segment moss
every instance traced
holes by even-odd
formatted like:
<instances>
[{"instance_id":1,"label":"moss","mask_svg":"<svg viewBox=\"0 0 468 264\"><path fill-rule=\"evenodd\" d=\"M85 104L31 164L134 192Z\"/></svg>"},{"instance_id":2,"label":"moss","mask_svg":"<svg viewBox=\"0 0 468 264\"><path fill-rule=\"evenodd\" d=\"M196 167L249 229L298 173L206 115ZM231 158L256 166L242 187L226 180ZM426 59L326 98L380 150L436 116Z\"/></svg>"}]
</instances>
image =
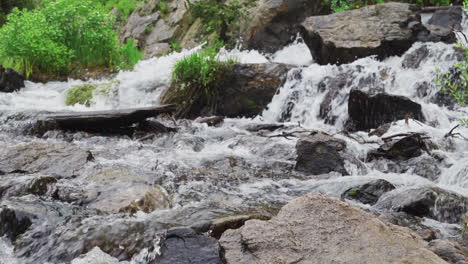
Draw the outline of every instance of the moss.
<instances>
[{"instance_id":1,"label":"moss","mask_svg":"<svg viewBox=\"0 0 468 264\"><path fill-rule=\"evenodd\" d=\"M66 99L66 105L70 105L81 104L86 106L89 107L92 99L93 97L93 92L96 88L96 86L92 85L80 85L72 88L67 92Z\"/></svg>"},{"instance_id":2,"label":"moss","mask_svg":"<svg viewBox=\"0 0 468 264\"><path fill-rule=\"evenodd\" d=\"M347 194L350 196L354 197L358 195L359 195L359 190L357 189L352 189L348 191L347 190Z\"/></svg>"}]
</instances>

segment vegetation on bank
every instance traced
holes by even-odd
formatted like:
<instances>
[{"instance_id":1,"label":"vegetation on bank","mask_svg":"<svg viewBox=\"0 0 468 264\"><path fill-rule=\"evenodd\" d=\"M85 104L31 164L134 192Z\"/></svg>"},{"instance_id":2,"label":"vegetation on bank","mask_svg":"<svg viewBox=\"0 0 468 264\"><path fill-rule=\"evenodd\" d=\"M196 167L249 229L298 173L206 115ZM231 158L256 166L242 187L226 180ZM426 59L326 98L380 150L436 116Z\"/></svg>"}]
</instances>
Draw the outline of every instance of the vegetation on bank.
<instances>
[{"instance_id":1,"label":"vegetation on bank","mask_svg":"<svg viewBox=\"0 0 468 264\"><path fill-rule=\"evenodd\" d=\"M377 4L386 2L389 0L324 0L324 5L329 5L333 13L341 12L343 11L360 8L365 6ZM450 5L454 0L399 0L399 2L402 2L414 4L418 4L422 6L439 6Z\"/></svg>"},{"instance_id":2,"label":"vegetation on bank","mask_svg":"<svg viewBox=\"0 0 468 264\"><path fill-rule=\"evenodd\" d=\"M115 69L122 68L132 68L141 56L135 45L132 41L120 46L117 33L114 29L116 19L99 4L91 0L44 0L43 4L33 10L23 9L13 9L12 13L8 15L8 21L0 30L0 64L14 69L24 74L28 77L34 73L45 74L51 76L65 76L78 69L109 68Z\"/></svg>"},{"instance_id":3,"label":"vegetation on bank","mask_svg":"<svg viewBox=\"0 0 468 264\"><path fill-rule=\"evenodd\" d=\"M93 93L97 86L85 84L87 85L79 85L72 88L67 92L66 99L66 105L70 105L81 104L89 107L91 103L91 101L93 97Z\"/></svg>"},{"instance_id":4,"label":"vegetation on bank","mask_svg":"<svg viewBox=\"0 0 468 264\"><path fill-rule=\"evenodd\" d=\"M164 96L162 100L164 104L176 103L178 106L177 117L184 117L195 104L207 106L213 111L216 107L216 99L220 91L219 89L225 73L228 72L235 63L235 61L230 59L226 61L221 61L217 59L218 49L222 46L222 42L216 45L207 47L203 50L192 54L177 62L174 67L172 74L172 83L171 87Z\"/></svg>"}]
</instances>

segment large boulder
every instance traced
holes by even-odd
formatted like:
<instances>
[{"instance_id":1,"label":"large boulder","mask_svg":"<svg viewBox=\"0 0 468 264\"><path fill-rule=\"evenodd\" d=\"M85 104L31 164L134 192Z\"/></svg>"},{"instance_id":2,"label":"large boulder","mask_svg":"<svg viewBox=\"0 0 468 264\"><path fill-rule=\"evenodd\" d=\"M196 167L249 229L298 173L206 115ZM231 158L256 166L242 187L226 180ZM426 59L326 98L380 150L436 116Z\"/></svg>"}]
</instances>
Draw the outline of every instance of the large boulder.
<instances>
[{"instance_id":1,"label":"large boulder","mask_svg":"<svg viewBox=\"0 0 468 264\"><path fill-rule=\"evenodd\" d=\"M344 159L340 153L346 149L346 144L343 140L335 138L327 134L320 132L315 132L308 136L302 137L299 139L296 145L297 156L295 169L298 171L309 174L316 175L328 173L334 171L342 174L343 175L348 175L348 173L344 167Z\"/></svg>"},{"instance_id":2,"label":"large boulder","mask_svg":"<svg viewBox=\"0 0 468 264\"><path fill-rule=\"evenodd\" d=\"M25 77L17 72L9 68L3 68L0 64L0 92L4 92L9 93L17 91L22 88L24 87Z\"/></svg>"},{"instance_id":3,"label":"large boulder","mask_svg":"<svg viewBox=\"0 0 468 264\"><path fill-rule=\"evenodd\" d=\"M299 32L298 24L303 21L306 17L328 13L328 8L320 1L298 0L261 0L256 2L254 6L248 10L246 18L241 21L241 37L246 48L269 53L273 53L294 41Z\"/></svg>"},{"instance_id":4,"label":"large boulder","mask_svg":"<svg viewBox=\"0 0 468 264\"><path fill-rule=\"evenodd\" d=\"M437 187L423 187L412 189L399 191L395 191L387 193L381 197L375 206L378 209L382 209L400 212L404 212L408 214L420 217L426 217L445 222L452 223L459 223L463 216L468 211L468 198L453 192L448 191Z\"/></svg>"},{"instance_id":5,"label":"large boulder","mask_svg":"<svg viewBox=\"0 0 468 264\"><path fill-rule=\"evenodd\" d=\"M360 58L375 55L381 59L395 55L400 55L410 48L417 39L418 30L424 28L421 24L420 17L417 15L418 7L414 5L399 3L386 3L384 4L372 5L358 9L337 13L325 16L315 16L307 18L302 24L304 31L304 38L306 43L309 47L316 62L320 64L339 64L348 63Z\"/></svg>"},{"instance_id":6,"label":"large boulder","mask_svg":"<svg viewBox=\"0 0 468 264\"><path fill-rule=\"evenodd\" d=\"M388 142L382 145L377 149L369 151L368 156L368 160L383 158L394 160L407 160L422 155L424 151L428 151L428 147L423 137L419 134L415 134L406 136L393 142Z\"/></svg>"},{"instance_id":7,"label":"large boulder","mask_svg":"<svg viewBox=\"0 0 468 264\"><path fill-rule=\"evenodd\" d=\"M454 31L461 31L462 27L461 25L463 17L463 11L462 7L458 6L453 6L446 9L440 9L435 12L429 20L426 25L426 26L430 33L425 37L421 40L434 41L442 41L448 43L454 43L458 40Z\"/></svg>"},{"instance_id":8,"label":"large boulder","mask_svg":"<svg viewBox=\"0 0 468 264\"><path fill-rule=\"evenodd\" d=\"M383 124L399 120L412 118L421 121L425 120L421 109L421 105L412 101L406 97L386 94L387 93L381 93L373 95L357 90L351 90L348 102L348 112L349 118L346 125L349 131L359 131L377 128Z\"/></svg>"},{"instance_id":9,"label":"large boulder","mask_svg":"<svg viewBox=\"0 0 468 264\"><path fill-rule=\"evenodd\" d=\"M205 115L206 116L217 115L229 117L252 117L261 113L271 101L273 97L286 80L287 74L292 67L291 65L272 63L264 64L235 64L230 71L225 73L222 81L217 88L220 92L216 99L216 106L214 110L206 101L204 96L200 96L194 95L193 101L187 109L179 109L178 117L183 117L194 118ZM174 103L183 106L182 102L175 101L169 95L176 94L180 87L173 83L163 96L161 101L164 103Z\"/></svg>"},{"instance_id":10,"label":"large boulder","mask_svg":"<svg viewBox=\"0 0 468 264\"><path fill-rule=\"evenodd\" d=\"M277 216L268 221L253 220L247 221L243 227L235 230L227 230L220 239L220 243L224 250L225 259L227 264L236 263L250 264L257 263L315 263L320 264L327 263L342 264L409 263L416 264L447 263L427 249L426 242L408 229L385 223L378 219L344 202L321 195L308 194L292 201L281 209Z\"/></svg>"},{"instance_id":11,"label":"large boulder","mask_svg":"<svg viewBox=\"0 0 468 264\"><path fill-rule=\"evenodd\" d=\"M55 176L58 178L68 178L77 174L87 162L93 159L91 152L70 144L33 142L29 143L24 143L16 145L3 147L0 151L0 174L19 173L40 173Z\"/></svg>"}]
</instances>

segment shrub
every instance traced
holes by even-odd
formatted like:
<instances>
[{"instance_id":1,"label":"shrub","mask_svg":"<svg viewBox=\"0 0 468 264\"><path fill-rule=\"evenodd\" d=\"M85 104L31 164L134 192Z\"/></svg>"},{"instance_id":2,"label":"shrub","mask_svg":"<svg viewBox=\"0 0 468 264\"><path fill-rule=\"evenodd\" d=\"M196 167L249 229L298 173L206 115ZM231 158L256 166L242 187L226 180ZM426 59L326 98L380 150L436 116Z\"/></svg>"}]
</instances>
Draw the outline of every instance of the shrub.
<instances>
[{"instance_id":1,"label":"shrub","mask_svg":"<svg viewBox=\"0 0 468 264\"><path fill-rule=\"evenodd\" d=\"M194 105L200 105L207 106L212 110L216 110L216 100L219 93L219 88L223 79L223 75L232 67L235 61L231 60L223 61L219 61L216 57L217 51L217 47L209 47L204 50L190 55L177 62L174 67L172 74L172 83L171 87L162 99L163 103L176 103L178 106L177 117L185 117Z\"/></svg>"},{"instance_id":2,"label":"shrub","mask_svg":"<svg viewBox=\"0 0 468 264\"><path fill-rule=\"evenodd\" d=\"M132 69L143 57L142 53L139 51L137 46L134 40L132 39L128 39L130 40L127 40L126 44L121 47L119 51L120 59L120 68L123 69Z\"/></svg>"},{"instance_id":3,"label":"shrub","mask_svg":"<svg viewBox=\"0 0 468 264\"><path fill-rule=\"evenodd\" d=\"M80 85L72 88L67 92L66 99L66 105L70 105L81 104L86 106L89 107L92 99L93 97L93 92L96 88L96 86L92 85Z\"/></svg>"},{"instance_id":4,"label":"shrub","mask_svg":"<svg viewBox=\"0 0 468 264\"><path fill-rule=\"evenodd\" d=\"M127 19L131 14L139 5L144 5L142 4L146 1L144 0L99 0L99 4L100 2L104 8L108 11L112 10L113 8L117 8L118 12L120 16L123 21L126 21Z\"/></svg>"},{"instance_id":5,"label":"shrub","mask_svg":"<svg viewBox=\"0 0 468 264\"><path fill-rule=\"evenodd\" d=\"M330 6L331 10L335 13L358 8L365 6L377 4L386 2L388 0L325 0L324 3ZM422 5L425 6L434 6L449 5L451 2L451 0L401 0L398 2L403 2Z\"/></svg>"},{"instance_id":6,"label":"shrub","mask_svg":"<svg viewBox=\"0 0 468 264\"><path fill-rule=\"evenodd\" d=\"M31 73L37 72L53 76L67 74L74 69L80 69L104 67L118 68L124 62L134 63L135 57L129 58L124 56L134 56L135 50L131 50L131 44L120 49L117 34L113 29L115 18L99 5L90 0L46 0L42 6L32 11L15 9L8 17L8 22L0 31L0 64L15 69L29 77Z\"/></svg>"}]
</instances>

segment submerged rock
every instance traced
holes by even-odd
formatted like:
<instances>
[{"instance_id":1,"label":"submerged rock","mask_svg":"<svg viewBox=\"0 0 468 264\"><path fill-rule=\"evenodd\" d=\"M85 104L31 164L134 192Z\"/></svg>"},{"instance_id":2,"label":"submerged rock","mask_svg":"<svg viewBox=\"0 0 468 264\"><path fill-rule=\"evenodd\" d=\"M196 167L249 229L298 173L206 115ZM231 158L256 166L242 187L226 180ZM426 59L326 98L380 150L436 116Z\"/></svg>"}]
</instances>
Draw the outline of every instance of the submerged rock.
<instances>
[{"instance_id":1,"label":"submerged rock","mask_svg":"<svg viewBox=\"0 0 468 264\"><path fill-rule=\"evenodd\" d=\"M362 203L372 205L376 203L381 196L385 193L395 189L395 186L387 181L382 179L378 179L380 180L375 180L371 182L349 189L342 194L341 197L351 200L356 200Z\"/></svg>"},{"instance_id":2,"label":"submerged rock","mask_svg":"<svg viewBox=\"0 0 468 264\"><path fill-rule=\"evenodd\" d=\"M344 263L348 264L403 263L421 264L438 263L447 263L427 249L425 242L418 236L407 229L382 222L375 217L336 199L320 195L309 194L292 201L281 209L277 216L268 221L252 220L246 222L244 226L238 229L225 231L219 242L223 248L226 263L241 263L245 264L254 263Z\"/></svg>"},{"instance_id":3,"label":"submerged rock","mask_svg":"<svg viewBox=\"0 0 468 264\"><path fill-rule=\"evenodd\" d=\"M11 209L7 207L0 207L0 236L7 236L10 240L15 240L17 236L23 233L30 227L32 223L28 216L25 213Z\"/></svg>"},{"instance_id":4,"label":"submerged rock","mask_svg":"<svg viewBox=\"0 0 468 264\"><path fill-rule=\"evenodd\" d=\"M350 131L359 131L377 128L383 124L399 120L412 118L423 122L425 120L421 109L421 105L412 101L406 97L386 94L387 93L381 93L373 95L357 90L351 90L348 103L348 110L349 118L346 125Z\"/></svg>"},{"instance_id":5,"label":"submerged rock","mask_svg":"<svg viewBox=\"0 0 468 264\"><path fill-rule=\"evenodd\" d=\"M17 91L22 88L24 87L25 77L17 72L9 68L3 68L0 64L0 92L4 92L9 93Z\"/></svg>"},{"instance_id":6,"label":"submerged rock","mask_svg":"<svg viewBox=\"0 0 468 264\"><path fill-rule=\"evenodd\" d=\"M31 142L5 147L0 150L0 174L16 173L40 173L50 175L59 178L68 178L77 174L92 157L91 153L72 144L52 143Z\"/></svg>"},{"instance_id":7,"label":"submerged rock","mask_svg":"<svg viewBox=\"0 0 468 264\"><path fill-rule=\"evenodd\" d=\"M402 67L406 69L418 69L422 61L426 59L429 55L429 50L425 44L417 49L410 53L407 53L404 57L402 63Z\"/></svg>"},{"instance_id":8,"label":"submerged rock","mask_svg":"<svg viewBox=\"0 0 468 264\"><path fill-rule=\"evenodd\" d=\"M375 55L381 59L395 55L400 55L410 48L415 41L419 30L423 29L420 18L416 13L418 10L417 6L403 3L385 3L337 13L325 16L316 16L307 18L302 24L304 28L304 39L310 50L316 62L323 65L328 64L339 64L348 63L360 58Z\"/></svg>"},{"instance_id":9,"label":"submerged rock","mask_svg":"<svg viewBox=\"0 0 468 264\"><path fill-rule=\"evenodd\" d=\"M431 218L440 221L450 223L459 223L462 217L468 209L468 198L452 192L447 191L437 187L423 187L423 188L395 191L386 194L381 197L375 206L378 209L383 209L407 213L414 216Z\"/></svg>"},{"instance_id":10,"label":"submerged rock","mask_svg":"<svg viewBox=\"0 0 468 264\"><path fill-rule=\"evenodd\" d=\"M311 135L300 138L296 145L297 156L295 169L301 172L316 175L328 173L334 171L348 176L348 173L344 167L344 159L339 153L346 148L346 144L343 140L335 138L327 134L320 132L316 132Z\"/></svg>"}]
</instances>

